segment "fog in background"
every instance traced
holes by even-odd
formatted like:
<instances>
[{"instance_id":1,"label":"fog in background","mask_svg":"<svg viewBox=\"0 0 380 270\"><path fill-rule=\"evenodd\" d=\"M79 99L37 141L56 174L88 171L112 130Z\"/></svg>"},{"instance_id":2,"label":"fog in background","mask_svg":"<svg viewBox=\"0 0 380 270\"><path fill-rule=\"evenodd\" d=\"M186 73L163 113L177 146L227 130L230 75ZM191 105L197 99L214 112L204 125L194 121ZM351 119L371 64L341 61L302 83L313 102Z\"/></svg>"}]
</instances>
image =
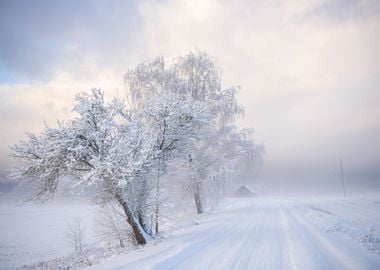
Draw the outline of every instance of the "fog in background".
<instances>
[{"instance_id":1,"label":"fog in background","mask_svg":"<svg viewBox=\"0 0 380 270\"><path fill-rule=\"evenodd\" d=\"M241 85L239 101L245 108L245 118L239 121L240 127L254 127L255 141L265 144L266 152L262 169L241 179L264 192L300 192L304 193L341 192L339 159L342 158L348 192L369 189L380 189L380 54L378 48L380 41L380 2L375 0L245 1L215 1L211 0L179 1L73 1L20 1L2 0L0 6L0 167L3 185L7 181L3 175L6 168L12 165L12 160L8 157L10 145L22 140L25 131L39 132L43 127L43 120L54 126L57 119L68 119L72 114L75 94L95 87L104 90L108 99L115 95L123 96L122 74L141 62L162 54L167 60L197 49L204 51L216 58L222 70L223 86Z\"/></svg>"}]
</instances>

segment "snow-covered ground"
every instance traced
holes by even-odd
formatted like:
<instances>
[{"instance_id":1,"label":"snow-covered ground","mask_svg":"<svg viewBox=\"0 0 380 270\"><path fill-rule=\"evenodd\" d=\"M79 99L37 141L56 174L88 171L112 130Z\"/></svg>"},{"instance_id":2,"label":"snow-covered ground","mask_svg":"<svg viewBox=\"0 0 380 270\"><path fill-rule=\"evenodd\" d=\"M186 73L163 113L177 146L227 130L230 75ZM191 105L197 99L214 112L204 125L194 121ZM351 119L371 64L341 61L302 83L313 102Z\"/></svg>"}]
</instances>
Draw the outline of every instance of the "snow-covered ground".
<instances>
[{"instance_id":1,"label":"snow-covered ground","mask_svg":"<svg viewBox=\"0 0 380 270\"><path fill-rule=\"evenodd\" d=\"M201 217L197 226L191 226L177 230L169 237L160 243L150 245L139 250L108 260L90 269L235 269L380 269L380 241L374 229L380 228L380 203L376 199L372 200L361 199L351 200L290 200L268 199L235 199L229 201L215 213Z\"/></svg>"},{"instance_id":2,"label":"snow-covered ground","mask_svg":"<svg viewBox=\"0 0 380 270\"><path fill-rule=\"evenodd\" d=\"M380 235L378 231L380 227L380 196L375 195L370 198L326 199L280 199L276 198L228 199L215 212L203 214L196 220L182 224L161 240L125 254L105 259L90 269L98 269L380 269ZM66 223L76 217L80 217L90 228L94 215L91 205L70 203L65 205L52 203L41 207L29 206L16 207L8 204L0 204L0 269L9 268L65 255L70 251L62 236Z\"/></svg>"},{"instance_id":3,"label":"snow-covered ground","mask_svg":"<svg viewBox=\"0 0 380 270\"><path fill-rule=\"evenodd\" d=\"M72 248L66 242L64 234L68 223L76 219L81 220L81 224L87 227L87 238L88 242L93 242L93 224L95 207L82 201L62 202L52 202L38 206L33 204L25 204L21 205L15 202L1 201L0 204L0 269L10 269L27 264L35 263L67 255L72 252Z\"/></svg>"}]
</instances>

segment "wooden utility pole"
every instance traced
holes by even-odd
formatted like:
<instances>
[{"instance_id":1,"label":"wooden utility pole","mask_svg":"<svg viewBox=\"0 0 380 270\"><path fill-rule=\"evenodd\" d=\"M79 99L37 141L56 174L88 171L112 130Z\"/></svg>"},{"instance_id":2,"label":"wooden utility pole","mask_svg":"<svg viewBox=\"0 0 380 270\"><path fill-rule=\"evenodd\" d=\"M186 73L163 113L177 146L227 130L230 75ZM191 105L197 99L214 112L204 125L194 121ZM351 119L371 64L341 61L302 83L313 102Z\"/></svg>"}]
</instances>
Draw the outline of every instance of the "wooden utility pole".
<instances>
[{"instance_id":1,"label":"wooden utility pole","mask_svg":"<svg viewBox=\"0 0 380 270\"><path fill-rule=\"evenodd\" d=\"M339 160L340 162L341 176L343 189L344 195L345 198L346 196L345 183L344 176L343 172L342 159Z\"/></svg>"}]
</instances>

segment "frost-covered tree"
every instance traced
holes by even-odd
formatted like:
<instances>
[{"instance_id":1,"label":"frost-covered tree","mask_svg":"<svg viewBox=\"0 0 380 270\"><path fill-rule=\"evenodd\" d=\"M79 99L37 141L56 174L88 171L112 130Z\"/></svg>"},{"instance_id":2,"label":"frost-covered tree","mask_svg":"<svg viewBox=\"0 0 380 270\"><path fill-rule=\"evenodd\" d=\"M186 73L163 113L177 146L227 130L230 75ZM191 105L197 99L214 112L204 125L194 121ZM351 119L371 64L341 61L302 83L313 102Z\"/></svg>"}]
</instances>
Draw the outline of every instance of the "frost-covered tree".
<instances>
[{"instance_id":1,"label":"frost-covered tree","mask_svg":"<svg viewBox=\"0 0 380 270\"><path fill-rule=\"evenodd\" d=\"M64 234L64 238L67 244L74 249L76 253L81 254L83 254L85 244L86 232L85 234L86 229L81 222L80 219L76 219L66 225L66 228Z\"/></svg>"},{"instance_id":2,"label":"frost-covered tree","mask_svg":"<svg viewBox=\"0 0 380 270\"><path fill-rule=\"evenodd\" d=\"M77 96L77 104L73 110L78 113L74 119L65 123L60 122L57 128L46 127L40 136L28 134L28 139L12 147L12 156L22 161L13 171L13 177L30 180L34 185L34 191L29 199L43 201L52 199L56 191L60 178L64 176L72 177L74 186L91 187L95 192L96 202L105 203L114 200L122 207L138 244L145 244L152 236L151 222L148 216L152 190L156 183L153 176L152 168L161 152L169 153L181 145L191 144L194 132L200 124L207 121L207 109L198 104L176 98L174 94L162 96L156 96L148 102L149 106L143 109L128 111L122 103L116 100L109 104L104 103L103 93L99 90L93 90L91 94L82 94ZM166 124L165 140L160 140L160 146L157 146L158 137L162 136L155 124L155 118Z\"/></svg>"},{"instance_id":3,"label":"frost-covered tree","mask_svg":"<svg viewBox=\"0 0 380 270\"><path fill-rule=\"evenodd\" d=\"M202 186L205 178L211 176L210 165L205 166L204 164L212 163L215 168L217 163L222 164L228 159L238 155L238 147L230 147L238 145L236 139L242 132L236 132L233 124L236 117L242 114L243 110L236 101L237 86L224 89L221 86L221 80L220 71L215 61L206 54L201 52L195 52L176 59L172 65L167 66L162 58L157 58L150 62L143 63L125 75L129 103L133 108L147 110L151 107L151 100L157 97L173 97L173 101L181 100L185 103L195 104L208 110L207 122L202 123L192 130L192 145L185 144L183 139L180 144L177 139L185 134L177 134L175 129L170 129L164 112L157 115L149 112L146 119L155 130L157 137L155 148L155 156L157 171L157 181L156 194L159 194L159 183L160 175L164 173L168 162L175 152L185 159L190 169L189 180L198 214L203 212L202 197ZM218 167L219 174L214 174L212 178L221 180L222 165ZM253 147L256 155L262 155L258 147ZM240 140L240 146L249 140ZM159 202L155 211L158 213ZM169 149L165 144L171 145ZM236 149L235 153L230 149ZM232 141L225 139L229 137ZM252 146L256 146L252 141ZM158 223L156 220L156 229Z\"/></svg>"},{"instance_id":4,"label":"frost-covered tree","mask_svg":"<svg viewBox=\"0 0 380 270\"><path fill-rule=\"evenodd\" d=\"M177 170L189 169L187 182L193 193L198 214L203 212L204 205L203 198L211 193L215 186L223 186L227 172L231 170L237 157L247 153L260 157L259 147L234 127L234 119L243 112L236 100L237 87L222 89L220 72L214 61L206 53L196 52L176 59L172 65L166 66L162 57L149 62L142 63L125 75L126 91L126 102L115 99L109 104L104 101L104 95L102 91L95 89L89 94L84 93L77 96L74 111L76 115L71 121L59 122L56 128L46 126L40 135L27 134L27 139L11 147L11 155L21 162L12 172L13 177L32 182L34 188L29 199L36 201L45 201L53 198L62 177L70 178L73 186L80 186L93 192L96 202L104 204L112 201L117 203L123 210L137 244L145 244L154 234L158 232L161 198L161 177L167 172L169 163L173 161L185 160L185 166L177 166Z\"/></svg>"},{"instance_id":5,"label":"frost-covered tree","mask_svg":"<svg viewBox=\"0 0 380 270\"><path fill-rule=\"evenodd\" d=\"M164 60L161 58L157 58L152 61L143 63L132 70L125 75L125 81L128 88L128 98L130 106L138 111L145 124L150 128L150 133L155 134L154 147L153 145L154 153L155 167L154 172L156 181L154 201L155 201L154 217L155 223L155 233L158 234L158 229L160 198L160 178L166 172L167 164L170 160L186 153L191 149L195 147L196 142L200 140L210 127L210 123L212 119L212 113L209 104L195 100L189 95L184 95L178 92L178 88L182 82L173 68L165 68Z\"/></svg>"},{"instance_id":6,"label":"frost-covered tree","mask_svg":"<svg viewBox=\"0 0 380 270\"><path fill-rule=\"evenodd\" d=\"M262 146L256 144L241 131L237 130L234 124L235 119L243 114L243 109L237 102L236 95L238 91L238 87L222 88L220 71L215 61L206 54L201 52L189 54L176 60L173 68L177 78L176 91L184 96L190 96L192 100L205 103L210 109L212 113L209 130L189 153L188 160L190 170L189 177L191 188L198 213L202 213L204 209L203 197L209 194L215 194L215 185L223 187L226 179L225 175L228 170L232 170L231 166L233 159L247 153L260 159L262 153ZM206 188L214 192L208 192L204 190ZM207 182L208 186L203 184Z\"/></svg>"},{"instance_id":7,"label":"frost-covered tree","mask_svg":"<svg viewBox=\"0 0 380 270\"><path fill-rule=\"evenodd\" d=\"M85 188L93 186L96 191L96 201L103 203L114 200L122 206L136 239L137 243L144 244L152 235L143 223L144 219L139 218L136 212L136 197L140 194L134 194L136 187L140 186L145 172L149 170L151 159L151 137L137 120L129 115L123 104L116 100L109 104L105 104L103 92L95 89L89 94L81 94L76 97L77 103L74 109L77 115L74 119L65 123L60 122L57 128L46 127L40 136L28 134L27 140L13 146L11 155L21 161L18 167L13 170L13 177L33 182L34 188L29 199L40 201L52 199L56 191L60 178L64 176L70 176L73 180L73 185L81 185Z\"/></svg>"}]
</instances>

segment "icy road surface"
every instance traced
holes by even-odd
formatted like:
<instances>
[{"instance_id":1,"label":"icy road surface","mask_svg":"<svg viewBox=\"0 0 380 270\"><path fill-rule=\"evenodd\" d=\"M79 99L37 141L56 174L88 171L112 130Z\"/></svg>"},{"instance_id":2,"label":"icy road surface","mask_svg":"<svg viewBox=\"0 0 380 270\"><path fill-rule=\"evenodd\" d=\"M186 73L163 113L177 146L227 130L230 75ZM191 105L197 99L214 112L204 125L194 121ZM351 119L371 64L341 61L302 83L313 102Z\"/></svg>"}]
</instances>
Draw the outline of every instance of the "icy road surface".
<instances>
[{"instance_id":1,"label":"icy road surface","mask_svg":"<svg viewBox=\"0 0 380 270\"><path fill-rule=\"evenodd\" d=\"M343 201L301 201L242 199L229 200L219 211L199 218L199 225L185 226L177 230L161 242L149 245L128 254L109 259L90 269L192 269L337 269L380 269L380 241L377 235L376 228L380 228L380 204L376 201L355 202Z\"/></svg>"}]
</instances>

